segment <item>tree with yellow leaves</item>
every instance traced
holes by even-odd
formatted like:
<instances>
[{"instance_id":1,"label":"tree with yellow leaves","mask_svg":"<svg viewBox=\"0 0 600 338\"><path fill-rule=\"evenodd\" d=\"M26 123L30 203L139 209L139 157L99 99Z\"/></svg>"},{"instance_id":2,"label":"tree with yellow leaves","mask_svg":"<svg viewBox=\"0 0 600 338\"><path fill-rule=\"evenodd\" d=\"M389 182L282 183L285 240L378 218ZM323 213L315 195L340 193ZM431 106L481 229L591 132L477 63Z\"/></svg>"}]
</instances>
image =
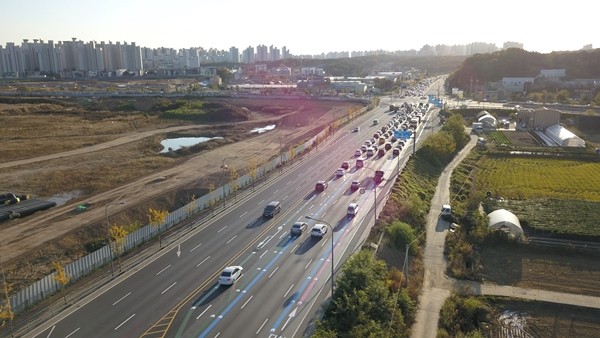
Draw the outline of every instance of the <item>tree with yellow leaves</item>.
<instances>
[{"instance_id":1,"label":"tree with yellow leaves","mask_svg":"<svg viewBox=\"0 0 600 338\"><path fill-rule=\"evenodd\" d=\"M68 284L71 279L71 276L67 274L67 273L64 268L59 262L53 261L52 266L55 271L55 275L53 277L54 280L58 282L61 286L61 291L65 289L63 288ZM66 294L63 297L66 305Z\"/></svg>"},{"instance_id":2,"label":"tree with yellow leaves","mask_svg":"<svg viewBox=\"0 0 600 338\"><path fill-rule=\"evenodd\" d=\"M152 226L154 228L158 230L159 246L160 247L162 247L162 241L161 236L160 225L164 223L165 220L168 215L168 211L164 210L157 210L150 208L149 211L148 216L149 222Z\"/></svg>"},{"instance_id":3,"label":"tree with yellow leaves","mask_svg":"<svg viewBox=\"0 0 600 338\"><path fill-rule=\"evenodd\" d=\"M2 259L0 256L0 268L2 276L2 280L4 288L3 288L5 299L5 304L0 304L0 327L4 326L8 322L12 324L12 321L14 317L14 314L11 307L9 296L9 287L6 281L5 276L4 268ZM11 329L12 331L12 326Z\"/></svg>"},{"instance_id":4,"label":"tree with yellow leaves","mask_svg":"<svg viewBox=\"0 0 600 338\"><path fill-rule=\"evenodd\" d=\"M194 213L196 209L196 198L195 194L192 194L190 201L186 206L186 216L189 217L194 214Z\"/></svg>"},{"instance_id":5,"label":"tree with yellow leaves","mask_svg":"<svg viewBox=\"0 0 600 338\"><path fill-rule=\"evenodd\" d=\"M109 227L109 234L111 239L114 243L114 247L113 254L117 257L119 265L119 270L121 266L120 256L124 253L124 246L126 241L126 237L129 232L126 227L121 225L114 224Z\"/></svg>"},{"instance_id":6,"label":"tree with yellow leaves","mask_svg":"<svg viewBox=\"0 0 600 338\"><path fill-rule=\"evenodd\" d=\"M250 159L248 163L247 172L248 170L248 175L250 176L252 184L253 191L254 191L256 178L257 178L257 164L255 160L254 159Z\"/></svg>"},{"instance_id":7,"label":"tree with yellow leaves","mask_svg":"<svg viewBox=\"0 0 600 338\"><path fill-rule=\"evenodd\" d=\"M208 206L211 210L211 213L215 212L214 211L214 207L216 203L216 199L214 196L215 186L213 183L209 183L208 185L209 195Z\"/></svg>"},{"instance_id":8,"label":"tree with yellow leaves","mask_svg":"<svg viewBox=\"0 0 600 338\"><path fill-rule=\"evenodd\" d=\"M229 168L230 184L230 188L234 193L234 200L237 201L237 192L239 189L239 185L238 181L239 177L239 174L233 166Z\"/></svg>"}]
</instances>

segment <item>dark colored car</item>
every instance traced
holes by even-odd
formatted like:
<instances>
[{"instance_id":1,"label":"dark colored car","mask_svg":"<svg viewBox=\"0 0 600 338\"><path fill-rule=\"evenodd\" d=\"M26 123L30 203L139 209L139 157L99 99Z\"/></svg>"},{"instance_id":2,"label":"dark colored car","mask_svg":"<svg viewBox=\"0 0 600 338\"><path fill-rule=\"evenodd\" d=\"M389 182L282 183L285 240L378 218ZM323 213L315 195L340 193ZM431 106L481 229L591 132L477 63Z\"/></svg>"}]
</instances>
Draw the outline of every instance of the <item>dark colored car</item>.
<instances>
[{"instance_id":1,"label":"dark colored car","mask_svg":"<svg viewBox=\"0 0 600 338\"><path fill-rule=\"evenodd\" d=\"M263 216L266 217L274 217L274 215L280 212L280 202L278 201L272 201L266 206L263 212Z\"/></svg>"},{"instance_id":2,"label":"dark colored car","mask_svg":"<svg viewBox=\"0 0 600 338\"><path fill-rule=\"evenodd\" d=\"M319 192L323 191L328 187L328 183L325 181L318 181L315 186L315 190Z\"/></svg>"},{"instance_id":3,"label":"dark colored car","mask_svg":"<svg viewBox=\"0 0 600 338\"><path fill-rule=\"evenodd\" d=\"M293 224L290 230L290 231L291 236L301 236L303 232L307 229L308 225L306 222L305 222L298 221Z\"/></svg>"}]
</instances>

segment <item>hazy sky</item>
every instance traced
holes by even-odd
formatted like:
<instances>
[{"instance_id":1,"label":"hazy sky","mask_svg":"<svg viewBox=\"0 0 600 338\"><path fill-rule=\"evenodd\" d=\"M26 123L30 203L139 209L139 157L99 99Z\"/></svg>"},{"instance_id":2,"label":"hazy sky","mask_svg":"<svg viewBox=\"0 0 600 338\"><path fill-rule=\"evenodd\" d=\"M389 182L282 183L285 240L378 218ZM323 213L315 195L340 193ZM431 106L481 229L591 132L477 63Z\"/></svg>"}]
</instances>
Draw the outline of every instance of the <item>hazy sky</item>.
<instances>
[{"instance_id":1,"label":"hazy sky","mask_svg":"<svg viewBox=\"0 0 600 338\"><path fill-rule=\"evenodd\" d=\"M451 45L475 42L495 43L500 48L505 41L522 42L526 50L544 53L562 50L577 50L588 44L600 49L597 4L588 0L573 0L557 3L522 0L487 1L463 0L431 0L427 1L383 0L350 1L328 0L277 1L271 0L94 0L0 0L0 46L12 41L19 45L23 39L65 40L134 42L139 46L181 48L195 47L227 49L233 46L243 49L261 44L280 48L286 45L292 54L317 54L336 51L395 50L419 49L426 44L433 45L442 44Z\"/></svg>"}]
</instances>

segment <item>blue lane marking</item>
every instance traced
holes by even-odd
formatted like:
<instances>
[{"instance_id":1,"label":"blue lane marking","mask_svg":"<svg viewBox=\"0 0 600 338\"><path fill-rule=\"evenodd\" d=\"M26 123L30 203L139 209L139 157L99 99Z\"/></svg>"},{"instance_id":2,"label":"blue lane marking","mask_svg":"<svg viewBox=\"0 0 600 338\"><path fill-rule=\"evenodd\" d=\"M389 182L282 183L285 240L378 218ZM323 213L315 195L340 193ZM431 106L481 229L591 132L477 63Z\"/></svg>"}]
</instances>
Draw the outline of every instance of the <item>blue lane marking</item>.
<instances>
[{"instance_id":1,"label":"blue lane marking","mask_svg":"<svg viewBox=\"0 0 600 338\"><path fill-rule=\"evenodd\" d=\"M223 311L200 335L199 338L201 337L204 338L233 307L244 297L246 292L250 290L257 282L267 271L279 258L283 256L283 253L289 245L294 240L290 237L279 253L272 258L271 260L248 285Z\"/></svg>"},{"instance_id":2,"label":"blue lane marking","mask_svg":"<svg viewBox=\"0 0 600 338\"><path fill-rule=\"evenodd\" d=\"M282 322L288 315L292 307L295 303L296 298L303 294L304 291L312 280L312 278L306 278L305 280L295 293L294 297L293 297L291 302L283 309L280 315L271 329L271 332L274 332L280 326ZM325 264L326 258L331 255L331 248L329 245L326 251L316 263L312 270L310 272L308 276L314 276L320 267ZM337 244L343 234L343 230L338 236L338 240L335 240L335 233L334 236L334 246Z\"/></svg>"}]
</instances>

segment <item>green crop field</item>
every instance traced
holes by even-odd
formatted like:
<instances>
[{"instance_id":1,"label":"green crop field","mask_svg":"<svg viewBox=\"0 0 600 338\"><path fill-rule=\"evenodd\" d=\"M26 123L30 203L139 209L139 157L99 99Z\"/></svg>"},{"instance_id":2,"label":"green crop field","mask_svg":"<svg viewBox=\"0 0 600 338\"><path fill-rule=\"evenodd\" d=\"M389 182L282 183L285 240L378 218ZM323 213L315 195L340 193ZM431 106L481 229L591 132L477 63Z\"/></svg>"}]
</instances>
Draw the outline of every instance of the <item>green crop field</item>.
<instances>
[{"instance_id":1,"label":"green crop field","mask_svg":"<svg viewBox=\"0 0 600 338\"><path fill-rule=\"evenodd\" d=\"M507 145L511 144L511 142L505 134L501 131L494 131L489 133L489 138L497 145L503 144Z\"/></svg>"},{"instance_id":2,"label":"green crop field","mask_svg":"<svg viewBox=\"0 0 600 338\"><path fill-rule=\"evenodd\" d=\"M600 163L558 159L538 158L497 158L481 157L476 161L475 188L481 191L490 191L494 197L502 197L506 200L496 203L496 208L504 208L514 213L532 231L539 231L585 236L600 236L600 212Z\"/></svg>"},{"instance_id":3,"label":"green crop field","mask_svg":"<svg viewBox=\"0 0 600 338\"><path fill-rule=\"evenodd\" d=\"M509 199L529 199L544 198L595 201L600 202L600 163L558 159L538 158L496 158L482 157L477 163L478 170L476 174L475 187L484 191L490 191L496 196L500 196Z\"/></svg>"}]
</instances>

